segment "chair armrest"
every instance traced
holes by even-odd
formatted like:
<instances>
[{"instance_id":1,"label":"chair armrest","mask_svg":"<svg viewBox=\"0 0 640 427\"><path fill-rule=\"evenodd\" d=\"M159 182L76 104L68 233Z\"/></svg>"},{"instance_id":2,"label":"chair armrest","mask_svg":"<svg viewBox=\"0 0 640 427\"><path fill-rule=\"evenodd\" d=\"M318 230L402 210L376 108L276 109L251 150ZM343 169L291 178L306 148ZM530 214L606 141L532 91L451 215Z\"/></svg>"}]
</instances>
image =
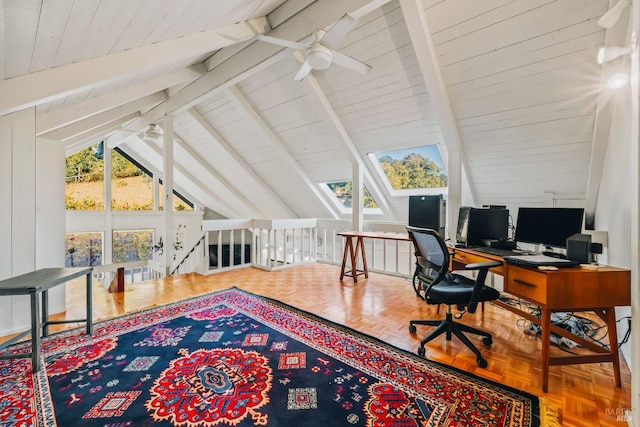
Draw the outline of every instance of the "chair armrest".
<instances>
[{"instance_id":1,"label":"chair armrest","mask_svg":"<svg viewBox=\"0 0 640 427\"><path fill-rule=\"evenodd\" d=\"M488 262L474 263L465 265L465 269L468 270L478 270L487 269L487 270L494 267L498 267L502 265L502 263L498 261L490 261Z\"/></svg>"}]
</instances>

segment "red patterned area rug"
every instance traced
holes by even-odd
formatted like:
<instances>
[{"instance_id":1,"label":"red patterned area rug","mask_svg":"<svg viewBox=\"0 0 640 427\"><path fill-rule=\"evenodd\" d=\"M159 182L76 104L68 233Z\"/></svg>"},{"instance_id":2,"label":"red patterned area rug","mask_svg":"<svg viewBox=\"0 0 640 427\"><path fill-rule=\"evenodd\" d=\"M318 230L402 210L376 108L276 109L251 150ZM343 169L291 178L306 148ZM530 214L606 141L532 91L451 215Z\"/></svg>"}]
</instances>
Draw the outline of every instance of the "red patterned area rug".
<instances>
[{"instance_id":1,"label":"red patterned area rug","mask_svg":"<svg viewBox=\"0 0 640 427\"><path fill-rule=\"evenodd\" d=\"M542 426L538 397L431 362L340 325L335 324L277 301L233 288L96 324L94 335L88 336L79 329L53 335L43 340L42 351L45 367L32 377L29 359L0 360L0 426L87 426L114 427L137 426L323 426ZM5 351L25 351L26 344L20 344Z\"/></svg>"}]
</instances>

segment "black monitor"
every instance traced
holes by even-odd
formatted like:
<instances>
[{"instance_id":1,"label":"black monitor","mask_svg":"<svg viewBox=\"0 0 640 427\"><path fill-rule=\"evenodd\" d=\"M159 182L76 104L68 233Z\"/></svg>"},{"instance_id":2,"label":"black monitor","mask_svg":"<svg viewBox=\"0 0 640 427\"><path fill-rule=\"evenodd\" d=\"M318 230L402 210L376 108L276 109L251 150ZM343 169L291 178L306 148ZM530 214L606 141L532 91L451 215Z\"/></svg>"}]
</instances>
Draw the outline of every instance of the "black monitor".
<instances>
[{"instance_id":1,"label":"black monitor","mask_svg":"<svg viewBox=\"0 0 640 427\"><path fill-rule=\"evenodd\" d=\"M409 196L408 226L427 228L436 230L444 239L445 235L446 215L446 202L442 194L438 195L423 195Z\"/></svg>"},{"instance_id":2,"label":"black monitor","mask_svg":"<svg viewBox=\"0 0 640 427\"><path fill-rule=\"evenodd\" d=\"M526 243L538 244L550 247L565 248L567 238L577 233L581 233L583 223L584 209L580 208L537 208L521 207L518 212L515 235L515 241Z\"/></svg>"},{"instance_id":3,"label":"black monitor","mask_svg":"<svg viewBox=\"0 0 640 427\"><path fill-rule=\"evenodd\" d=\"M456 234L456 243L470 247L473 246L484 246L486 241L504 241L508 239L509 221L509 211L506 209L492 209L482 208L482 209L464 206L459 209L457 233Z\"/></svg>"}]
</instances>

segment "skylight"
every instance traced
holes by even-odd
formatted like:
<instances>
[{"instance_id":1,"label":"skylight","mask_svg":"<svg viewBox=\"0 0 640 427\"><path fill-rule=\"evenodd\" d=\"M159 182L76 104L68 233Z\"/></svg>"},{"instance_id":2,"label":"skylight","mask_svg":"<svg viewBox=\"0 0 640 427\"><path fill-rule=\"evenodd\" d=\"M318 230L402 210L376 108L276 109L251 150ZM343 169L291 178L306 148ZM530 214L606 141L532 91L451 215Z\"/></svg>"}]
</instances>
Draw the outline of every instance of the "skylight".
<instances>
[{"instance_id":1,"label":"skylight","mask_svg":"<svg viewBox=\"0 0 640 427\"><path fill-rule=\"evenodd\" d=\"M340 181L336 182L324 183L321 187L342 213L350 213L352 210L352 181ZM370 213L381 213L380 208L366 187L364 187L363 202L365 212Z\"/></svg>"},{"instance_id":2,"label":"skylight","mask_svg":"<svg viewBox=\"0 0 640 427\"><path fill-rule=\"evenodd\" d=\"M436 144L421 147L368 154L371 160L386 186L392 196L403 196L415 194L439 194L447 192L448 179L442 158Z\"/></svg>"}]
</instances>

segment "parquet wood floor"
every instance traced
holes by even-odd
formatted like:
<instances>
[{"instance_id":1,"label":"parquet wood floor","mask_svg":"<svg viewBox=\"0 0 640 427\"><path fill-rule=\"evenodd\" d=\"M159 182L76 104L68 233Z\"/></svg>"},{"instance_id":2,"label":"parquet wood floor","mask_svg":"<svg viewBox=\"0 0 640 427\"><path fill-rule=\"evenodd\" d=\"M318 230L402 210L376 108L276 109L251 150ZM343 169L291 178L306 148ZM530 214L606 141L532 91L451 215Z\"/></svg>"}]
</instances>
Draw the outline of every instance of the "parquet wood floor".
<instances>
[{"instance_id":1,"label":"parquet wood floor","mask_svg":"<svg viewBox=\"0 0 640 427\"><path fill-rule=\"evenodd\" d=\"M340 267L316 263L270 273L256 268L245 268L207 276L193 274L135 284L120 294L110 294L94 283L94 319L98 321L143 309L234 286L258 294L270 297L373 336L405 350L416 351L420 340L431 328L418 326L417 335L409 334L408 327L410 319L439 318L444 315L444 308L436 314L436 307L427 305L415 295L410 282L406 279L371 273L368 279L360 276L356 285L349 277L339 282ZM477 367L474 354L455 338L448 342L442 336L426 345L426 357L545 398L559 409L563 426L625 426L626 422L616 420L616 415L630 406L630 372L623 360L622 376L623 388L615 388L612 367L609 363L551 367L548 394L541 391L540 339L524 333L524 324L518 316L488 303L484 312L464 315L460 321L494 332L494 342L490 348L484 347L478 338L470 338L481 350L489 365L484 369ZM84 282L67 283L67 312L57 317L75 318L84 316Z\"/></svg>"}]
</instances>

